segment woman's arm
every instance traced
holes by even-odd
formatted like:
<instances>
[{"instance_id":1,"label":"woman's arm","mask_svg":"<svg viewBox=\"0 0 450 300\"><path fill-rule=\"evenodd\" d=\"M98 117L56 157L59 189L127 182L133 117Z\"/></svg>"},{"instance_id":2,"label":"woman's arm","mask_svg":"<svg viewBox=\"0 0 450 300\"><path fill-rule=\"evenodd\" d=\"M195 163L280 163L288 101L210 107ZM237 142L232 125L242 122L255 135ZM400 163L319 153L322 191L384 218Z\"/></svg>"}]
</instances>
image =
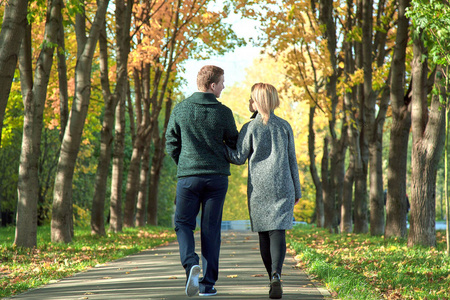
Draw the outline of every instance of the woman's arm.
<instances>
[{"instance_id":1,"label":"woman's arm","mask_svg":"<svg viewBox=\"0 0 450 300\"><path fill-rule=\"evenodd\" d=\"M225 145L225 155L228 161L233 164L240 165L244 164L249 156L251 149L251 135L248 129L249 123L245 123L239 134L238 141L237 139L236 149L233 149Z\"/></svg>"},{"instance_id":2,"label":"woman's arm","mask_svg":"<svg viewBox=\"0 0 450 300\"><path fill-rule=\"evenodd\" d=\"M296 203L295 202L296 205L301 197L302 197L301 192L301 188L299 178L298 166L296 157L295 148L295 143L292 129L290 125L289 124L288 131L288 155L291 174L293 181L295 191L295 195Z\"/></svg>"}]
</instances>

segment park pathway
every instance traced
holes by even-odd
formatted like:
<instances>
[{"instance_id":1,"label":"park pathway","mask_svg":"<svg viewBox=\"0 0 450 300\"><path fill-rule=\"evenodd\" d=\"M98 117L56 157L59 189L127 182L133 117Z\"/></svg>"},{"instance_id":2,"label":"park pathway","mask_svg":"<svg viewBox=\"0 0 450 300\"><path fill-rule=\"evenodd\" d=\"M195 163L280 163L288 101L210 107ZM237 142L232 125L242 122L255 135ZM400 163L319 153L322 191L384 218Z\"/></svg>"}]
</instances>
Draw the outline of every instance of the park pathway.
<instances>
[{"instance_id":1,"label":"park pathway","mask_svg":"<svg viewBox=\"0 0 450 300\"><path fill-rule=\"evenodd\" d=\"M259 252L257 234L249 231L222 231L222 242L219 279L216 284L218 295L210 297L201 297L197 296L189 298L184 294L185 275L179 260L178 245L175 241L167 245L144 251L100 266L39 288L30 290L7 299L59 300L76 299L101 299L108 300L119 299L123 300L148 299L165 299L169 300L188 299L268 299L269 283ZM282 276L284 293L282 299L296 299L308 300L331 299L329 292L310 280L303 271L295 267L296 263L292 255L287 254ZM197 234L197 253L200 250Z\"/></svg>"}]
</instances>

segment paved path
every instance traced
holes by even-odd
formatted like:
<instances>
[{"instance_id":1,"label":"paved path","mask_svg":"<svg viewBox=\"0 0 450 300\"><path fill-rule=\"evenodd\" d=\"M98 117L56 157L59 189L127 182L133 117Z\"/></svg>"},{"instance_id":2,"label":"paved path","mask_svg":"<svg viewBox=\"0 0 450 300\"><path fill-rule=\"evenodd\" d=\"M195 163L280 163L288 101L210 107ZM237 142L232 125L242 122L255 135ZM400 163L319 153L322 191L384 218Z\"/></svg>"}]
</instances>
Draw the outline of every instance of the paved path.
<instances>
[{"instance_id":1,"label":"paved path","mask_svg":"<svg viewBox=\"0 0 450 300\"><path fill-rule=\"evenodd\" d=\"M218 291L217 296L207 297L201 297L197 296L189 298L184 294L185 274L179 261L178 244L175 242L168 245L144 251L113 262L108 263L43 287L30 290L9 299L57 300L78 299L165 299L169 300L188 299L268 299L269 283L259 252L257 234L250 232L231 232L223 231L222 236L219 279L215 286ZM331 299L328 291L315 285L302 270L295 268L296 263L292 256L287 254L282 274L284 294L282 299L299 299L308 300ZM197 251L200 251L197 235Z\"/></svg>"}]
</instances>

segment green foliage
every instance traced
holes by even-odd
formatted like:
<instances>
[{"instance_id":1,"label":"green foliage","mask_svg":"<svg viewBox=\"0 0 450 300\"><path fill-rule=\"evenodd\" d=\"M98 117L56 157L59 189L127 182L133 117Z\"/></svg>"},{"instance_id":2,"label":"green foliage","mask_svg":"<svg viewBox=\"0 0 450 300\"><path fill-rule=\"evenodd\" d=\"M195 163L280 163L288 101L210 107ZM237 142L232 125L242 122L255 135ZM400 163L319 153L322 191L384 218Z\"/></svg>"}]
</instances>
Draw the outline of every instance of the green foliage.
<instances>
[{"instance_id":1,"label":"green foliage","mask_svg":"<svg viewBox=\"0 0 450 300\"><path fill-rule=\"evenodd\" d=\"M0 256L2 276L0 280L0 298L7 297L50 282L52 280L57 280L106 262L118 259L131 254L175 240L175 233L171 229L160 227L125 228L123 232L115 234L111 233L104 237L92 236L89 227L76 227L73 241L68 244L55 244L50 242L50 226L38 227L38 247L31 249L24 249L11 246L14 239L15 227L0 228Z\"/></svg>"},{"instance_id":2,"label":"green foliage","mask_svg":"<svg viewBox=\"0 0 450 300\"><path fill-rule=\"evenodd\" d=\"M450 64L450 45L448 42L450 38L450 6L445 2L438 0L423 1L421 0L415 0L411 2L411 6L407 11L407 15L411 20L415 30L413 36L417 37L419 32L424 32L425 45L428 47L428 57L433 63L446 66Z\"/></svg>"},{"instance_id":3,"label":"green foliage","mask_svg":"<svg viewBox=\"0 0 450 300\"><path fill-rule=\"evenodd\" d=\"M315 277L324 282L328 289L332 291L333 298L348 299L448 299L450 295L448 287L450 283L450 258L444 254L445 243L445 232L437 232L438 248L407 247L406 240L396 239L385 239L381 237L371 237L367 235L346 234L342 235L331 234L324 229L301 225L288 232L287 239L291 247L297 254L296 258L299 262L298 266L304 268Z\"/></svg>"},{"instance_id":4,"label":"green foliage","mask_svg":"<svg viewBox=\"0 0 450 300\"><path fill-rule=\"evenodd\" d=\"M19 77L19 72L17 69L14 76L14 80L8 100L8 101L3 122L3 127L1 131L2 138L1 141L1 146L2 148L12 144L12 143L17 142L18 134L19 133L21 134L23 126L23 116L24 118L23 110L24 110L21 92L20 91L20 84L18 83ZM21 135L19 140L21 142Z\"/></svg>"},{"instance_id":5,"label":"green foliage","mask_svg":"<svg viewBox=\"0 0 450 300\"><path fill-rule=\"evenodd\" d=\"M79 206L74 204L73 207L73 218L74 226L77 227L88 227L90 224L91 218L90 211Z\"/></svg>"}]
</instances>

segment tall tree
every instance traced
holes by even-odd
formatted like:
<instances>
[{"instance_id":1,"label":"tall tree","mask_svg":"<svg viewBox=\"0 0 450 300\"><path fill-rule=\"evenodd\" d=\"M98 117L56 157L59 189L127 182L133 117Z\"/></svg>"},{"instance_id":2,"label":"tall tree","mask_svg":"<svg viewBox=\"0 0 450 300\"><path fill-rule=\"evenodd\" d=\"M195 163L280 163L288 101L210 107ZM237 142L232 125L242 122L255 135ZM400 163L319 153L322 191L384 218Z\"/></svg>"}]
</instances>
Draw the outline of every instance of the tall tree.
<instances>
[{"instance_id":1,"label":"tall tree","mask_svg":"<svg viewBox=\"0 0 450 300\"><path fill-rule=\"evenodd\" d=\"M384 74L387 51L387 37L391 30L393 17L395 11L393 2L378 1L377 9L374 24L366 22L367 18L373 14L373 1L362 2L364 6L363 35L364 81L364 113L366 117L366 122L362 128L365 132L363 136L367 139L369 156L369 167L370 192L369 196L370 204L370 231L371 235L380 235L384 234L385 226L385 209L383 193L383 185L382 146L383 128L389 100L389 91ZM366 35L365 30L371 30L371 36L373 40L365 39ZM374 85L381 85L382 87L374 89ZM382 73L383 75L377 78L377 73ZM370 75L365 73L368 67ZM370 42L371 47L366 46Z\"/></svg>"},{"instance_id":2,"label":"tall tree","mask_svg":"<svg viewBox=\"0 0 450 300\"><path fill-rule=\"evenodd\" d=\"M190 1L173 0L172 2L164 2L165 4L150 21L150 25L141 26L140 35L135 38L139 41L134 50L131 62L134 68L135 88L135 93L140 92L140 96L136 94L136 99L140 98L145 108L139 108L141 102L136 101L136 108L140 111L137 115L137 127L136 136L133 145L133 152L127 179L126 195L124 211L124 226L134 226L136 199L139 186L143 187L147 186L139 183L139 169L143 158L142 154L145 145L152 143L153 130L158 124L159 115L167 98L167 92L170 87L170 80L175 75L178 64L189 57L213 53L221 54L243 43L237 38L230 26L222 22L229 12L229 6L224 6L222 11L214 12L207 10L210 0ZM139 9L136 13L136 20L146 20L151 10ZM139 213L141 217L146 212L144 203L140 203L139 208L144 211ZM164 156L160 156L161 162ZM144 181L147 177L141 177Z\"/></svg>"},{"instance_id":3,"label":"tall tree","mask_svg":"<svg viewBox=\"0 0 450 300\"><path fill-rule=\"evenodd\" d=\"M75 93L67 126L62 143L60 155L56 174L52 212L51 231L51 238L53 242L70 242L72 239L72 182L76 160L80 145L84 125L90 100L91 88L91 77L92 61L98 39L104 23L109 0L99 0L96 8L95 17L91 25L89 32L89 36L86 36L86 27L87 17L84 10L80 9L76 16L76 21L75 26L77 41L77 62L75 72Z\"/></svg>"},{"instance_id":4,"label":"tall tree","mask_svg":"<svg viewBox=\"0 0 450 300\"><path fill-rule=\"evenodd\" d=\"M412 168L411 183L411 198L410 229L408 237L408 246L417 245L434 246L436 242L435 215L435 203L436 173L444 145L445 129L445 108L447 104L448 92L448 81L444 67L450 65L449 47L447 42L449 37L448 24L449 20L448 14L450 7L448 2L432 2L413 1L411 10L407 13L411 18L414 29L413 34L412 89L412 109L411 114L413 145L411 164ZM430 74L428 63L434 68Z\"/></svg>"},{"instance_id":5,"label":"tall tree","mask_svg":"<svg viewBox=\"0 0 450 300\"><path fill-rule=\"evenodd\" d=\"M172 106L172 94L173 93L169 92L168 98L165 104L164 125L160 134L160 130L157 125L154 128L153 139L153 143L155 146L155 151L153 155L150 173L149 190L148 196L147 215L147 223L151 225L158 225L158 218L157 214L158 210L158 194L161 170L162 170L162 165L165 154L164 147L165 149L165 135L167 128L171 110Z\"/></svg>"},{"instance_id":6,"label":"tall tree","mask_svg":"<svg viewBox=\"0 0 450 300\"><path fill-rule=\"evenodd\" d=\"M333 71L330 65L329 51L322 39L323 29L317 20L318 9L314 1L293 0L277 3L278 7L274 9L270 5L252 9L243 3L243 12L248 16L259 20L262 24L262 28L266 36L262 37L260 43L264 47L285 66L284 75L294 91L296 100L310 103L309 116L308 143L308 153L310 160L310 173L316 189L315 193L316 209L315 217L318 226L322 227L325 222L323 196L323 190L330 185L323 185L318 173L316 165L316 137L314 120L317 114L329 115L331 110L326 93L326 87L327 77L331 75ZM261 11L259 14L254 11Z\"/></svg>"},{"instance_id":7,"label":"tall tree","mask_svg":"<svg viewBox=\"0 0 450 300\"><path fill-rule=\"evenodd\" d=\"M105 235L104 217L106 190L109 167L110 167L111 152L113 137L113 128L117 103L126 97L126 88L128 71L127 67L128 61L128 55L130 51L130 34L132 10L134 1L117 0L116 2L115 19L116 28L115 33L116 38L115 49L117 67L116 71L115 90L111 93L110 87L108 61L107 36L107 31L103 29L103 33L100 37L100 65L103 96L105 104L101 137L100 154L95 183L95 190L92 203L91 226L92 234Z\"/></svg>"},{"instance_id":8,"label":"tall tree","mask_svg":"<svg viewBox=\"0 0 450 300\"><path fill-rule=\"evenodd\" d=\"M362 164L360 146L359 142L360 138L360 132L361 128L356 117L356 113L358 110L356 95L356 85L351 77L355 72L356 68L355 63L355 59L353 56L354 42L351 36L355 20L353 16L354 12L353 1L348 0L344 35L345 35L343 47L344 47L344 85L343 90L345 116L347 124L347 133L350 153L349 164L346 172L344 176L343 191L343 195L340 218L340 228L341 232L353 232L353 212L352 207L354 182L356 174L362 174Z\"/></svg>"},{"instance_id":9,"label":"tall tree","mask_svg":"<svg viewBox=\"0 0 450 300\"><path fill-rule=\"evenodd\" d=\"M18 59L18 55L22 40L27 24L27 10L28 0L9 0L5 6L4 18L2 24L0 34L0 145L1 143L2 130L4 117L13 78Z\"/></svg>"},{"instance_id":10,"label":"tall tree","mask_svg":"<svg viewBox=\"0 0 450 300\"><path fill-rule=\"evenodd\" d=\"M115 120L115 133L113 154L112 163L111 188L110 211L110 224L109 231L116 233L122 231L122 188L124 164L123 162L125 142L125 121L126 99L130 99L129 92L129 84L127 83L125 90L126 97L122 97L116 107Z\"/></svg>"},{"instance_id":11,"label":"tall tree","mask_svg":"<svg viewBox=\"0 0 450 300\"><path fill-rule=\"evenodd\" d=\"M344 142L345 134L340 137L338 135L336 126L337 118L336 112L339 101L337 93L337 61L336 54L337 50L336 23L334 12L333 0L325 0L319 2L319 21L321 25L325 27L323 35L327 42L330 63L330 67L332 71L327 80L326 86L327 96L331 103L331 110L329 118L329 129L330 133L329 138L329 164L329 168L324 166L322 168L323 171L328 170L326 174L322 174L322 178L329 182L324 186L324 208L325 220L324 227L336 232L338 231L337 202L341 202L337 198L337 177L340 173L338 167L344 165L338 163L344 159L344 154L342 151L346 148L342 145Z\"/></svg>"},{"instance_id":12,"label":"tall tree","mask_svg":"<svg viewBox=\"0 0 450 300\"><path fill-rule=\"evenodd\" d=\"M422 245L432 247L436 245L435 210L435 190L437 166L443 150L445 131L445 110L439 100L442 97L444 104L446 100L445 87L441 84L442 76L442 70L439 65L437 72L433 72L431 75L436 82L438 94L431 97L431 106L428 108L428 93L430 84L427 79L428 69L428 60L425 58L428 53L422 38L422 31L413 38L413 48L414 56L412 64L412 113L411 111L413 144L411 163L412 170L411 179L411 208L410 229L408 237L408 245Z\"/></svg>"},{"instance_id":13,"label":"tall tree","mask_svg":"<svg viewBox=\"0 0 450 300\"><path fill-rule=\"evenodd\" d=\"M411 127L411 120L410 107L411 99L410 95L406 93L406 52L408 40L408 32L409 20L405 14L406 10L409 6L410 0L399 0L398 5L398 16L396 40L395 46L393 52L391 67L390 93L392 116L392 123L390 136L389 153L389 161L387 173L386 220L385 237L399 237L406 238L407 233L406 222L407 213L406 192L406 180L409 132Z\"/></svg>"},{"instance_id":14,"label":"tall tree","mask_svg":"<svg viewBox=\"0 0 450 300\"><path fill-rule=\"evenodd\" d=\"M29 80L32 76L31 67L31 35L29 30L25 36L21 53L21 76L24 80L22 86L25 111L24 122L22 147L19 170L18 191L19 196L18 201L16 225L16 232L14 244L25 247L34 247L37 243L37 206L39 194L39 185L38 162L40 152L41 136L45 103L47 96L47 88L50 76L50 71L52 67L54 51L57 40L58 33L62 25L62 16L61 11L63 4L61 0L49 0L47 8L47 15L44 36L39 57L36 63L34 82Z\"/></svg>"}]
</instances>

